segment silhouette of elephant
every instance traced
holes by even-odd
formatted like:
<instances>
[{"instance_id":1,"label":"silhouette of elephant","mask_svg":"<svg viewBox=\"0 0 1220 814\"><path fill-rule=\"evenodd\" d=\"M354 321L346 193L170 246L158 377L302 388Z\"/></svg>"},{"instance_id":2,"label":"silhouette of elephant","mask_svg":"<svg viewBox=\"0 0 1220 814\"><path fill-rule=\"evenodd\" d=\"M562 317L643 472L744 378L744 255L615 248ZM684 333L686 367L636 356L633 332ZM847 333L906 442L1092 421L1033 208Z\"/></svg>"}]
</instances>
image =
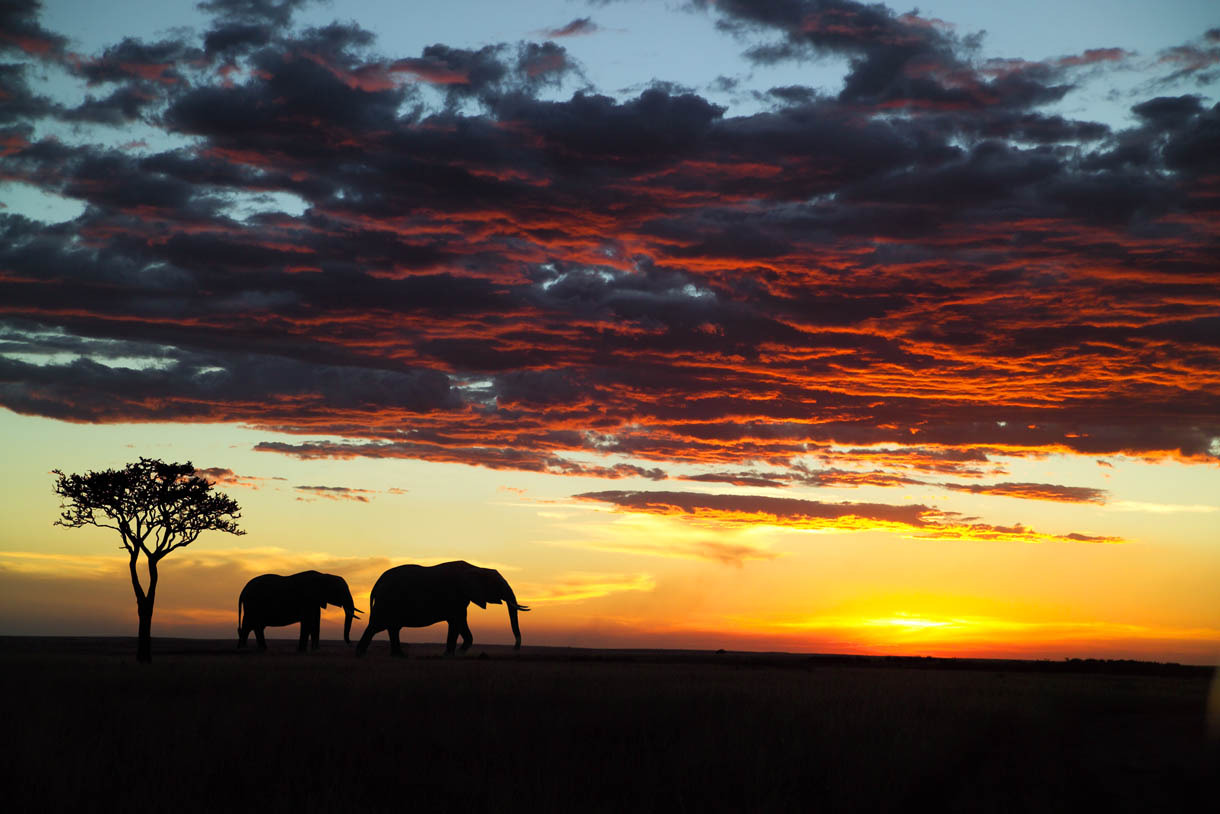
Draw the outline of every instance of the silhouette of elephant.
<instances>
[{"instance_id":1,"label":"silhouette of elephant","mask_svg":"<svg viewBox=\"0 0 1220 814\"><path fill-rule=\"evenodd\" d=\"M342 607L345 611L344 641L351 645L350 632L353 619L362 611L356 608L348 585L341 576L310 570L288 576L265 574L250 579L239 595L239 648L246 648L249 632L254 631L260 651L266 649L264 630L265 626L281 626L300 623L299 651L305 651L307 638L315 650L319 648L320 610L330 604Z\"/></svg>"},{"instance_id":2,"label":"silhouette of elephant","mask_svg":"<svg viewBox=\"0 0 1220 814\"><path fill-rule=\"evenodd\" d=\"M483 609L488 604L506 603L515 640L514 650L520 648L521 636L518 624L518 612L527 612L529 608L518 603L507 581L494 569L478 567L463 561L454 561L428 567L411 564L397 566L386 571L378 578L371 592L368 624L357 646L357 657L365 653L374 635L383 630L388 632L393 656L406 656L406 648L400 644L400 627L424 627L441 622L449 623L445 655L454 655L457 636L462 636L462 653L471 647L473 639L467 620L467 607L472 601Z\"/></svg>"}]
</instances>

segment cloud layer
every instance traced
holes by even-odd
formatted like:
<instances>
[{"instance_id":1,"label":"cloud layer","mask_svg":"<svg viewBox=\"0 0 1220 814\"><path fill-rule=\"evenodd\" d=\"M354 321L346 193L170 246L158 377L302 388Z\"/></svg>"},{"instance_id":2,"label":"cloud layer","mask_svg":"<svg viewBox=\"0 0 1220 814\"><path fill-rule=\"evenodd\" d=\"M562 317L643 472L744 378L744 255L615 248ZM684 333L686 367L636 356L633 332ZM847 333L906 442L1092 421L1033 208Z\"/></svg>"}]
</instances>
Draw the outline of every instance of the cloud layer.
<instances>
[{"instance_id":1,"label":"cloud layer","mask_svg":"<svg viewBox=\"0 0 1220 814\"><path fill-rule=\"evenodd\" d=\"M829 503L821 501L765 496L656 491L602 491L577 494L578 499L605 503L622 510L660 515L681 516L722 524L763 524L800 529L848 531L888 530L922 538L988 540L1022 542L1123 542L1120 538L1077 533L1059 534L1042 533L1021 525L998 526L920 504L852 503Z\"/></svg>"},{"instance_id":2,"label":"cloud layer","mask_svg":"<svg viewBox=\"0 0 1220 814\"><path fill-rule=\"evenodd\" d=\"M84 204L81 216L54 225L0 211L0 405L21 413L84 422L157 421L241 422L305 439L267 442L260 449L305 457L401 457L568 475L726 482L749 486L937 485L977 493L1096 504L1106 497L1095 488L977 480L999 474L995 458L1056 452L1216 462L1220 435L1220 298L1216 285L1220 160L1220 108L1196 92L1132 99L1133 124L1122 129L1049 111L1100 65L1128 65L1133 54L1113 44L1049 60L993 59L946 23L847 0L705 4L732 48L763 65L834 53L850 65L841 88L774 87L762 112L736 115L697 93L659 84L627 97L597 94L565 47L549 40L384 55L374 34L351 22L310 29L290 24L299 2L203 3L214 16L208 30L151 43L128 38L92 55L70 53L66 39L43 28L35 1L6 4L0 40L4 177ZM1158 89L1205 82L1215 72L1216 34L1159 55ZM124 149L49 134L92 124L137 128L165 146ZM78 104L45 96L32 80L35 71L58 71L86 91ZM545 33L556 38L598 30L587 16ZM922 533L947 520L891 519ZM304 493L362 499L361 494L301 486Z\"/></svg>"}]
</instances>

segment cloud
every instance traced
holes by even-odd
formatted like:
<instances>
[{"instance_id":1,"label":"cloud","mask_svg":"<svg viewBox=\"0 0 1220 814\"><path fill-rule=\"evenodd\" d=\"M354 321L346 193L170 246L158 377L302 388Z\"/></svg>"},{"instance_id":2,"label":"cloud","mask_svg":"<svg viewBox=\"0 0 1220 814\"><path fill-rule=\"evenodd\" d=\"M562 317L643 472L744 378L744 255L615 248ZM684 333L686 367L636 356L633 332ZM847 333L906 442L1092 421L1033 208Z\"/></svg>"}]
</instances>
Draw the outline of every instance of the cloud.
<instances>
[{"instance_id":1,"label":"cloud","mask_svg":"<svg viewBox=\"0 0 1220 814\"><path fill-rule=\"evenodd\" d=\"M194 471L196 476L204 478L214 485L225 486L233 486L257 489L266 478L252 476L238 475L229 468L215 467L198 468Z\"/></svg>"},{"instance_id":2,"label":"cloud","mask_svg":"<svg viewBox=\"0 0 1220 814\"><path fill-rule=\"evenodd\" d=\"M1206 31L1203 35L1193 42L1165 49L1158 54L1158 64L1167 67L1171 72L1158 78L1157 85L1167 85L1189 79L1202 87L1214 82L1220 72L1220 36L1216 36L1220 29L1213 28Z\"/></svg>"},{"instance_id":3,"label":"cloud","mask_svg":"<svg viewBox=\"0 0 1220 814\"><path fill-rule=\"evenodd\" d=\"M925 480L882 470L867 471L835 469L813 470L801 465L782 472L720 472L681 476L680 480L708 483L727 483L738 486L783 488L795 485L833 487L896 487L919 486L935 487L970 493L1049 501L1105 504L1106 491L1094 488L1035 483L962 483ZM956 472L953 474L973 474Z\"/></svg>"},{"instance_id":4,"label":"cloud","mask_svg":"<svg viewBox=\"0 0 1220 814\"><path fill-rule=\"evenodd\" d=\"M202 0L197 4L200 9L213 13L223 20L236 20L264 22L280 26L287 25L296 11L314 0Z\"/></svg>"},{"instance_id":5,"label":"cloud","mask_svg":"<svg viewBox=\"0 0 1220 814\"><path fill-rule=\"evenodd\" d=\"M750 560L771 560L780 557L778 553L748 542L726 541L721 533L714 539L661 537L637 534L619 535L604 535L557 542L561 546L594 551L671 559L698 560L741 568Z\"/></svg>"},{"instance_id":6,"label":"cloud","mask_svg":"<svg viewBox=\"0 0 1220 814\"><path fill-rule=\"evenodd\" d=\"M46 29L37 21L41 4L40 0L7 0L0 8L0 52L17 52L43 59L61 57L68 39Z\"/></svg>"},{"instance_id":7,"label":"cloud","mask_svg":"<svg viewBox=\"0 0 1220 814\"><path fill-rule=\"evenodd\" d=\"M1022 483L1005 482L992 484L968 484L940 483L943 488L977 494L994 495L1061 502L1105 504L1106 500L1106 492L1102 489L1035 483Z\"/></svg>"},{"instance_id":8,"label":"cloud","mask_svg":"<svg viewBox=\"0 0 1220 814\"><path fill-rule=\"evenodd\" d=\"M982 112L989 108L1022 107L1058 100L1071 88L1069 84L1054 84L1060 69L1084 63L1076 58L1051 66L1044 63L1024 63L992 76L976 70L967 56L975 45L976 37L959 38L952 26L940 20L920 17L916 11L900 15L880 4L864 4L843 0L808 0L799 3L786 0L734 0L696 5L715 9L720 27L737 32L779 33L782 38L753 46L744 53L747 59L763 65L832 53L849 57L850 65L839 100L846 103L925 110ZM1082 59L1090 63L1115 49L1102 49Z\"/></svg>"},{"instance_id":9,"label":"cloud","mask_svg":"<svg viewBox=\"0 0 1220 814\"><path fill-rule=\"evenodd\" d=\"M80 60L74 68L91 85L104 82L120 82L134 79L153 84L175 85L186 81L178 67L200 58L202 54L198 50L189 47L179 40L167 40L155 43L149 43L125 37L120 43L105 50L99 57Z\"/></svg>"},{"instance_id":10,"label":"cloud","mask_svg":"<svg viewBox=\"0 0 1220 814\"><path fill-rule=\"evenodd\" d=\"M334 500L346 500L364 503L370 502L368 495L375 494L376 490L361 489L339 486L293 486L295 490L305 493L305 495L297 499L309 501L319 497Z\"/></svg>"},{"instance_id":11,"label":"cloud","mask_svg":"<svg viewBox=\"0 0 1220 814\"><path fill-rule=\"evenodd\" d=\"M571 59L563 47L549 41L542 43L526 42L518 45L515 50L503 43L485 46L477 50L454 48L441 44L426 46L420 56L398 59L383 67L390 74L403 74L445 90L450 105L467 98L476 98L487 104L496 104L504 98L523 93L532 93L543 87L558 86L570 74L580 74L580 69Z\"/></svg>"},{"instance_id":12,"label":"cloud","mask_svg":"<svg viewBox=\"0 0 1220 814\"><path fill-rule=\"evenodd\" d=\"M405 458L450 463L460 463L492 469L542 472L553 474L585 476L614 479L634 476L658 481L666 478L664 471L657 468L648 469L631 464L621 463L606 466L582 463L557 456L534 454L517 450L480 447L449 446L444 439L429 439L440 443L359 444L324 442L293 444L281 442L261 442L255 446L255 451L276 452L304 459L345 458L367 457L374 458Z\"/></svg>"},{"instance_id":13,"label":"cloud","mask_svg":"<svg viewBox=\"0 0 1220 814\"><path fill-rule=\"evenodd\" d=\"M684 517L692 521L731 525L760 524L812 530L856 531L882 530L935 539L965 539L1022 542L1058 541L1097 542L1121 542L1121 538L1073 533L1061 535L1039 533L1022 525L1002 526L983 523L921 504L831 503L813 500L764 496L651 491L602 491L573 495L578 500L606 503L628 512Z\"/></svg>"},{"instance_id":14,"label":"cloud","mask_svg":"<svg viewBox=\"0 0 1220 814\"><path fill-rule=\"evenodd\" d=\"M528 597L528 604L538 604L576 602L603 597L626 591L652 592L656 586L655 578L650 574L626 574L573 572L561 576L548 583L523 583L518 586L518 596Z\"/></svg>"},{"instance_id":15,"label":"cloud","mask_svg":"<svg viewBox=\"0 0 1220 814\"><path fill-rule=\"evenodd\" d=\"M564 37L586 35L594 33L600 30L599 26L589 17L574 18L572 21L563 26L543 31L543 35L553 38L560 38Z\"/></svg>"},{"instance_id":16,"label":"cloud","mask_svg":"<svg viewBox=\"0 0 1220 814\"><path fill-rule=\"evenodd\" d=\"M1134 102L1130 127L1069 118L1044 107L1135 58L1114 44L1041 61L986 58L977 39L939 21L847 1L701 4L721 27L743 36L756 62L838 54L850 65L842 89L773 88L763 110L743 113L663 82L611 97L588 85L572 55L554 42L498 43L474 48L438 43L401 55L356 23L294 27L295 2L226 3L210 2L207 30L115 42L93 54L69 55L29 2L6 6L0 142L7 179L74 202L82 213L60 224L0 211L0 405L20 413L80 422L238 422L277 436L257 449L304 458L410 458L564 476L730 483L749 488L907 486L1095 503L1104 495L1088 486L1009 483L1005 460L1058 454L1214 463L1220 430L1220 305L1215 294L1214 231L1220 111L1205 95L1164 88ZM156 148L126 151L91 137L48 138L48 124L83 128L139 122ZM79 94L51 99L30 78L45 63L59 65ZM1184 51L1165 54L1165 70L1194 66ZM1192 43L1202 76L1213 36ZM906 524L928 534L953 520Z\"/></svg>"}]
</instances>

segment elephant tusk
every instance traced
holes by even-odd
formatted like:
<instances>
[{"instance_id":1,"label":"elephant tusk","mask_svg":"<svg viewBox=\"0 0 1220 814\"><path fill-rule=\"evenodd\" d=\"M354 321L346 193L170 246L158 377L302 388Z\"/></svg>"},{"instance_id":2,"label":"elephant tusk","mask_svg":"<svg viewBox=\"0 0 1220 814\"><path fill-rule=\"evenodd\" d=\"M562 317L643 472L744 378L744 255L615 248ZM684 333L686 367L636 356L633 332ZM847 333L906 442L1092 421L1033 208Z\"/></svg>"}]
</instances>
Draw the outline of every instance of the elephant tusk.
<instances>
[{"instance_id":1,"label":"elephant tusk","mask_svg":"<svg viewBox=\"0 0 1220 814\"><path fill-rule=\"evenodd\" d=\"M517 604L516 609L521 612L528 612L531 610L528 606Z\"/></svg>"}]
</instances>

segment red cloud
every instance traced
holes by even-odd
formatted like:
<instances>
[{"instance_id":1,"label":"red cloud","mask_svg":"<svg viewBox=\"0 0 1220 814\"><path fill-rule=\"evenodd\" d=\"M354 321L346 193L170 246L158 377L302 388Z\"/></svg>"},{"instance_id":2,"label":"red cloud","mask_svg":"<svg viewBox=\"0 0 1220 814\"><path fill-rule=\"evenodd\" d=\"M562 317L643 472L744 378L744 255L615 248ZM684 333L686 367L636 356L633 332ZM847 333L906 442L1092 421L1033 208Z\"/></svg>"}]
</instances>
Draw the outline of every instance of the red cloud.
<instances>
[{"instance_id":1,"label":"red cloud","mask_svg":"<svg viewBox=\"0 0 1220 814\"><path fill-rule=\"evenodd\" d=\"M311 497L298 497L298 500L309 500L315 497L319 497L334 500L347 500L366 503L370 501L368 495L375 494L374 490L359 489L337 486L294 486L295 490L303 492Z\"/></svg>"},{"instance_id":2,"label":"red cloud","mask_svg":"<svg viewBox=\"0 0 1220 814\"><path fill-rule=\"evenodd\" d=\"M216 485L245 487L257 489L262 478L238 475L228 468L212 467L210 468L196 469L195 474Z\"/></svg>"},{"instance_id":3,"label":"red cloud","mask_svg":"<svg viewBox=\"0 0 1220 814\"><path fill-rule=\"evenodd\" d=\"M1101 48L1097 49L1089 49L1078 55L1066 56L1056 60L1055 64L1065 67L1094 64L1102 62L1114 62L1121 61L1131 56L1130 52L1120 48Z\"/></svg>"},{"instance_id":4,"label":"red cloud","mask_svg":"<svg viewBox=\"0 0 1220 814\"><path fill-rule=\"evenodd\" d=\"M939 485L952 490L968 492L974 494L994 495L1060 502L1105 504L1107 495L1104 490L1086 487L1077 487L1035 483L1018 483L1006 482L994 484L963 484L943 483Z\"/></svg>"},{"instance_id":5,"label":"red cloud","mask_svg":"<svg viewBox=\"0 0 1220 814\"><path fill-rule=\"evenodd\" d=\"M558 38L592 34L602 29L588 17L574 19L562 27L547 29L541 33L552 38Z\"/></svg>"},{"instance_id":6,"label":"red cloud","mask_svg":"<svg viewBox=\"0 0 1220 814\"><path fill-rule=\"evenodd\" d=\"M608 503L622 510L652 514L683 516L699 521L734 524L764 524L806 529L830 529L842 531L886 530L934 539L971 539L1018 542L1061 541L1090 542L1122 542L1121 538L1093 536L1076 533L1065 535L1044 534L1020 525L1005 527L970 521L955 514L916 504L898 505L871 503L826 503L819 501L775 497L664 492L605 491L579 494L573 497L582 500Z\"/></svg>"},{"instance_id":7,"label":"red cloud","mask_svg":"<svg viewBox=\"0 0 1220 814\"><path fill-rule=\"evenodd\" d=\"M469 84L470 76L465 72L428 59L412 58L397 60L387 67L390 73L407 73L432 84L447 85L458 85Z\"/></svg>"}]
</instances>

